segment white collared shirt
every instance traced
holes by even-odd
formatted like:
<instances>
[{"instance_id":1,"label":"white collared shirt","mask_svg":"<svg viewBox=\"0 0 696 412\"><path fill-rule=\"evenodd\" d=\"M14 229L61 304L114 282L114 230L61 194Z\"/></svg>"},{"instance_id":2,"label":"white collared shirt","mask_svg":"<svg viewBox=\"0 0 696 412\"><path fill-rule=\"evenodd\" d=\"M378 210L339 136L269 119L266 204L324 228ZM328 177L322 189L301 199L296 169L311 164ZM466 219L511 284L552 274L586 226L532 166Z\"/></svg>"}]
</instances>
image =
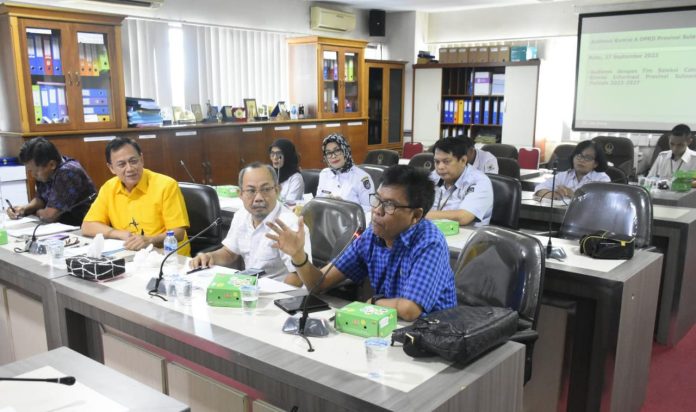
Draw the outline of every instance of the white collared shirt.
<instances>
[{"instance_id":1,"label":"white collared shirt","mask_svg":"<svg viewBox=\"0 0 696 412\"><path fill-rule=\"evenodd\" d=\"M280 184L280 199L284 202L288 201L293 202L297 200L302 200L304 192L304 181L302 177L301 173L297 172Z\"/></svg>"},{"instance_id":2,"label":"white collared shirt","mask_svg":"<svg viewBox=\"0 0 696 412\"><path fill-rule=\"evenodd\" d=\"M672 151L670 150L660 152L649 172L647 177L656 177L664 179L671 179L676 171L687 171L696 170L696 151L692 151L688 147L681 158L676 161L672 159Z\"/></svg>"},{"instance_id":3,"label":"white collared shirt","mask_svg":"<svg viewBox=\"0 0 696 412\"><path fill-rule=\"evenodd\" d=\"M574 191L585 184L592 182L610 182L611 180L607 174L603 172L592 171L584 176L578 182L577 177L574 169L570 169L565 171L557 173L555 184L556 187L566 187ZM553 178L550 178L534 187L536 192L543 189L550 191L552 188Z\"/></svg>"},{"instance_id":4,"label":"white collared shirt","mask_svg":"<svg viewBox=\"0 0 696 412\"><path fill-rule=\"evenodd\" d=\"M254 229L252 215L244 208L235 212L229 231L222 244L232 252L242 257L246 268L264 269L267 276L282 282L288 273L296 271L290 257L276 248L271 248L274 241L264 236L272 230L265 224L279 218L293 230L297 230L297 224L298 218L294 213L277 201L276 206L266 218ZM305 244L304 248L311 262L312 257L311 250L311 244L307 227L305 227Z\"/></svg>"},{"instance_id":5,"label":"white collared shirt","mask_svg":"<svg viewBox=\"0 0 696 412\"><path fill-rule=\"evenodd\" d=\"M468 164L463 172L454 184L449 189L445 188L445 184L440 177L435 171L431 172L430 177L435 184L435 198L432 210L464 210L472 214L476 217L475 227L489 224L492 213L493 201L494 200L492 186L490 180L485 174Z\"/></svg>"},{"instance_id":6,"label":"white collared shirt","mask_svg":"<svg viewBox=\"0 0 696 412\"><path fill-rule=\"evenodd\" d=\"M499 174L499 169L497 159L492 153L482 150L475 148L476 156L472 166L478 170L484 173L488 173Z\"/></svg>"},{"instance_id":7,"label":"white collared shirt","mask_svg":"<svg viewBox=\"0 0 696 412\"><path fill-rule=\"evenodd\" d=\"M360 204L366 211L370 211L369 198L369 194L374 193L376 189L371 178L366 172L354 165L351 169L344 173L335 173L329 168L325 168L320 172L318 185L316 195L318 197L332 197Z\"/></svg>"}]
</instances>

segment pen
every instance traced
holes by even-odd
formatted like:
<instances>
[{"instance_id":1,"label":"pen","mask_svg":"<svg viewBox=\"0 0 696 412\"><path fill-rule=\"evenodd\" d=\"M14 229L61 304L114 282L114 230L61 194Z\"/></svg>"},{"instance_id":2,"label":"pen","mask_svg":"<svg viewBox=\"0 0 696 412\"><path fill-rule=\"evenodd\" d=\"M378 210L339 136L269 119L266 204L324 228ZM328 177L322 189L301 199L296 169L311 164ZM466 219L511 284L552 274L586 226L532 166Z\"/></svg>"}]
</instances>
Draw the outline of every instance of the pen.
<instances>
[{"instance_id":1,"label":"pen","mask_svg":"<svg viewBox=\"0 0 696 412\"><path fill-rule=\"evenodd\" d=\"M13 206L9 199L5 199L11 211L16 214L16 211Z\"/></svg>"},{"instance_id":2,"label":"pen","mask_svg":"<svg viewBox=\"0 0 696 412\"><path fill-rule=\"evenodd\" d=\"M205 270L210 268L201 266L196 268L195 268L187 272L185 273L187 274L191 274L200 271Z\"/></svg>"},{"instance_id":3,"label":"pen","mask_svg":"<svg viewBox=\"0 0 696 412\"><path fill-rule=\"evenodd\" d=\"M144 236L144 229L141 228L141 236Z\"/></svg>"}]
</instances>

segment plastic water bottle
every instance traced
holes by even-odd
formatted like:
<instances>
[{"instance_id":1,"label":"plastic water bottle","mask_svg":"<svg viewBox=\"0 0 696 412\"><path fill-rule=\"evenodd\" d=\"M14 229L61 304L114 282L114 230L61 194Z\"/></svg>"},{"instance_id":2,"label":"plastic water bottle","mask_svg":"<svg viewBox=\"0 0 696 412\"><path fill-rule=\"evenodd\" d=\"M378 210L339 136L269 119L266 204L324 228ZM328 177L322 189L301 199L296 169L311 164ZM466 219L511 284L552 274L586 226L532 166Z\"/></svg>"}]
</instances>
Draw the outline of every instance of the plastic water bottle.
<instances>
[{"instance_id":1,"label":"plastic water bottle","mask_svg":"<svg viewBox=\"0 0 696 412\"><path fill-rule=\"evenodd\" d=\"M175 296L174 282L178 276L178 263L176 253L166 260L163 268L163 272L167 293L170 296ZM173 231L167 231L165 239L163 243L164 249L164 258L177 248L178 242Z\"/></svg>"}]
</instances>

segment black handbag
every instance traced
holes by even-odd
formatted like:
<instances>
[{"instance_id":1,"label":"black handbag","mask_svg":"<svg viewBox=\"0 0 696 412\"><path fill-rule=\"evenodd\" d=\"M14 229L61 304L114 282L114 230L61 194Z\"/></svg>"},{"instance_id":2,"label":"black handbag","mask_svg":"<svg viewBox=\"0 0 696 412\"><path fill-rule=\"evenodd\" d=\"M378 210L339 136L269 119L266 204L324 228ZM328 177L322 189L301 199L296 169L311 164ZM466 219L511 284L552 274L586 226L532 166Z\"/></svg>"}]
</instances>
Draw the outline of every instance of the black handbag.
<instances>
[{"instance_id":1,"label":"black handbag","mask_svg":"<svg viewBox=\"0 0 696 412\"><path fill-rule=\"evenodd\" d=\"M605 231L599 231L594 233L583 236L580 240L580 252L585 255L598 259L629 259L633 257L635 248L635 238L630 236L620 235Z\"/></svg>"},{"instance_id":2,"label":"black handbag","mask_svg":"<svg viewBox=\"0 0 696 412\"><path fill-rule=\"evenodd\" d=\"M518 313L511 309L507 308L484 306L456 306L456 307L432 313L426 317L417 319L412 325L395 330L392 334L392 346L396 342L402 343L404 352L413 357L420 357L437 355L447 360L465 364L476 358L489 350L504 343L517 331Z\"/></svg>"}]
</instances>

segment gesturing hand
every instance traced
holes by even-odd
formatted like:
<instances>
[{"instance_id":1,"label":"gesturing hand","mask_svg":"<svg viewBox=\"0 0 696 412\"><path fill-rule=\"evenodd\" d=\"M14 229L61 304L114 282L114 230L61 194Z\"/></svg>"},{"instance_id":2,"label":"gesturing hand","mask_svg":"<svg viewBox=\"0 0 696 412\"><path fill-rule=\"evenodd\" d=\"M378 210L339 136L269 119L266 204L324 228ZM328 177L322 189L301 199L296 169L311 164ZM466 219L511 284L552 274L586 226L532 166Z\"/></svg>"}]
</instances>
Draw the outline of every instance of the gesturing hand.
<instances>
[{"instance_id":1,"label":"gesturing hand","mask_svg":"<svg viewBox=\"0 0 696 412\"><path fill-rule=\"evenodd\" d=\"M301 216L298 220L298 228L295 232L279 219L277 219L273 222L268 222L267 226L271 229L272 233L266 234L266 237L276 242L271 246L277 248L286 254L292 257L301 252L304 253L305 236L303 219Z\"/></svg>"}]
</instances>

